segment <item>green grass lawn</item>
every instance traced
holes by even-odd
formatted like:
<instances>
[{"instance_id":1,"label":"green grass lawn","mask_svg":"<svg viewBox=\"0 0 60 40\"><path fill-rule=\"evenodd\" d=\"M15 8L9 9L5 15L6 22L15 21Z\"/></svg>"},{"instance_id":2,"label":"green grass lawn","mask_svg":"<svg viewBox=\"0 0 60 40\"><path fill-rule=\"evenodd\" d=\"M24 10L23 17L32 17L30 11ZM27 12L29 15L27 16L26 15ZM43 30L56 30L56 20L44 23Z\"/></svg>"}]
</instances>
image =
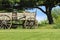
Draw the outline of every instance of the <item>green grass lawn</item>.
<instances>
[{"instance_id":1,"label":"green grass lawn","mask_svg":"<svg viewBox=\"0 0 60 40\"><path fill-rule=\"evenodd\" d=\"M0 30L0 40L60 40L60 29L12 29L10 30Z\"/></svg>"}]
</instances>

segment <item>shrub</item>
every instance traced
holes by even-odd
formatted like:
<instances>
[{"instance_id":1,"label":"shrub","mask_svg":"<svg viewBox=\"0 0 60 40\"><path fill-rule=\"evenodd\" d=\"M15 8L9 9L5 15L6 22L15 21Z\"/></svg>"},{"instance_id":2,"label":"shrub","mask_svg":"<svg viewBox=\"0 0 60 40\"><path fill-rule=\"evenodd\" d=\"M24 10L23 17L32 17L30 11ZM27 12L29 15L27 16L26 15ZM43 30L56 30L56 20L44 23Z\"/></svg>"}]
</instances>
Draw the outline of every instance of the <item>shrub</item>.
<instances>
[{"instance_id":1,"label":"shrub","mask_svg":"<svg viewBox=\"0 0 60 40\"><path fill-rule=\"evenodd\" d=\"M38 26L45 26L45 25L49 23L47 22L49 21L45 20L40 22L39 21Z\"/></svg>"},{"instance_id":2,"label":"shrub","mask_svg":"<svg viewBox=\"0 0 60 40\"><path fill-rule=\"evenodd\" d=\"M57 24L54 26L52 27L55 29L60 29L60 23L58 24Z\"/></svg>"}]
</instances>

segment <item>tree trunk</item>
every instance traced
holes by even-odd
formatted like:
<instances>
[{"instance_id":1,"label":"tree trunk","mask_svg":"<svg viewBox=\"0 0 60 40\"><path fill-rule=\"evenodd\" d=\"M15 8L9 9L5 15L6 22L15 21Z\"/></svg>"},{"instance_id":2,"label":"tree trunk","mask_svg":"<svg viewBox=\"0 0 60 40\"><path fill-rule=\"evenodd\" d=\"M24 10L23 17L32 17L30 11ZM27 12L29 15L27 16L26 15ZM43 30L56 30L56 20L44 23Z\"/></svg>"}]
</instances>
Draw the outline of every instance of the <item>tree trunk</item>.
<instances>
[{"instance_id":1,"label":"tree trunk","mask_svg":"<svg viewBox=\"0 0 60 40\"><path fill-rule=\"evenodd\" d=\"M49 24L53 24L53 18L51 14L51 9L53 8L49 7L46 7L46 13L49 23Z\"/></svg>"}]
</instances>

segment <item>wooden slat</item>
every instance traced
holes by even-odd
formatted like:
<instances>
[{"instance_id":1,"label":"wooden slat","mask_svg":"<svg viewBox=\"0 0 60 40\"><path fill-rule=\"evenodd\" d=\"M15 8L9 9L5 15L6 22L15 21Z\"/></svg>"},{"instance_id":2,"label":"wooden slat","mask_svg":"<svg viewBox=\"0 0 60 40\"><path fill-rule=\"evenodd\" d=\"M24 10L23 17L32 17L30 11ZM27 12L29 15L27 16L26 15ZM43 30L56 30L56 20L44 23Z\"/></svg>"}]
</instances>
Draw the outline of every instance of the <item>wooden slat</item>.
<instances>
[{"instance_id":1,"label":"wooden slat","mask_svg":"<svg viewBox=\"0 0 60 40\"><path fill-rule=\"evenodd\" d=\"M28 20L30 20L27 18L33 18L34 21L34 19L36 14L34 13L17 13L17 17L18 21L20 17L21 19L19 20L25 20L25 18L21 18L25 16L26 16L27 21ZM12 20L12 13L0 13L0 15L6 15L10 17L11 18L6 20ZM1 19L0 18L0 20L1 20Z\"/></svg>"}]
</instances>

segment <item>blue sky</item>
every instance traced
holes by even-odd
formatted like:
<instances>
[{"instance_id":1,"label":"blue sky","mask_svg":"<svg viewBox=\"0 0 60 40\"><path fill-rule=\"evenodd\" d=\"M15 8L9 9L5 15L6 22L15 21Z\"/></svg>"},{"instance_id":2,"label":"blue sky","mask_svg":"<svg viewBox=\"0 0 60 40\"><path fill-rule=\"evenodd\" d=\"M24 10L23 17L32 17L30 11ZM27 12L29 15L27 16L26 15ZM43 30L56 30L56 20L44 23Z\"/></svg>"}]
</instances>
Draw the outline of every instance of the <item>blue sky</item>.
<instances>
[{"instance_id":1,"label":"blue sky","mask_svg":"<svg viewBox=\"0 0 60 40\"><path fill-rule=\"evenodd\" d=\"M32 12L36 12L37 16L36 14L36 18L39 22L42 21L46 20L47 18L46 14L43 13L43 12L36 8L32 9L27 11ZM40 8L42 8L45 12L45 7L44 6L40 6ZM54 8L57 9L55 8L59 9L60 7L58 6L55 7L51 10L54 10Z\"/></svg>"}]
</instances>

